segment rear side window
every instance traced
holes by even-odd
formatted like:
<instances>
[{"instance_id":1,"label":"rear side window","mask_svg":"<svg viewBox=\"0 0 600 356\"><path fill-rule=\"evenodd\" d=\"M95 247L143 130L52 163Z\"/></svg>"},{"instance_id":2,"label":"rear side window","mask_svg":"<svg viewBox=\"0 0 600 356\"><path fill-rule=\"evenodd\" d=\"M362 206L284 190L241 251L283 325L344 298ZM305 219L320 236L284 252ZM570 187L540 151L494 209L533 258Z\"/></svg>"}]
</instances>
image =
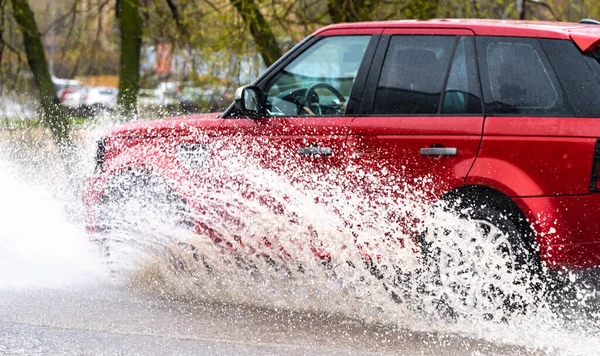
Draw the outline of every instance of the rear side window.
<instances>
[{"instance_id":1,"label":"rear side window","mask_svg":"<svg viewBox=\"0 0 600 356\"><path fill-rule=\"evenodd\" d=\"M486 114L506 114L550 116L572 116L573 113L568 103L549 62L537 39L527 38L497 37L477 37L477 43L478 59L481 76L485 105Z\"/></svg>"},{"instance_id":2,"label":"rear side window","mask_svg":"<svg viewBox=\"0 0 600 356\"><path fill-rule=\"evenodd\" d=\"M372 114L437 114L445 77L457 39L455 36L416 36L393 36L389 44L376 92Z\"/></svg>"},{"instance_id":3,"label":"rear side window","mask_svg":"<svg viewBox=\"0 0 600 356\"><path fill-rule=\"evenodd\" d=\"M583 55L571 40L560 40L544 39L540 41L563 87L567 97L576 116L581 117L600 117L600 64L596 58L593 58L594 53Z\"/></svg>"}]
</instances>

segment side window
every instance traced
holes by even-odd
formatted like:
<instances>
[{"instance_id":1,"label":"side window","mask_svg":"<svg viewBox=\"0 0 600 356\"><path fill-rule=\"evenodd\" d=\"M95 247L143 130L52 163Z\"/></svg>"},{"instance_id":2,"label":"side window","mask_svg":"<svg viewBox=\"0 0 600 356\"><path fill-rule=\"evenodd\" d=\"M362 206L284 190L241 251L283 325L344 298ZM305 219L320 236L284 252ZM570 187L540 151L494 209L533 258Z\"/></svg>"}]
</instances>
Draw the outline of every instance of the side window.
<instances>
[{"instance_id":1,"label":"side window","mask_svg":"<svg viewBox=\"0 0 600 356\"><path fill-rule=\"evenodd\" d=\"M456 36L444 36L398 35L391 38L381 72L376 92L372 113L381 115L426 114L437 114L445 78L457 38Z\"/></svg>"},{"instance_id":2,"label":"side window","mask_svg":"<svg viewBox=\"0 0 600 356\"><path fill-rule=\"evenodd\" d=\"M457 114L482 113L479 82L476 71L475 53L474 48L473 37L461 37L456 48L453 60L445 90L444 100L441 113L446 114Z\"/></svg>"},{"instance_id":3,"label":"side window","mask_svg":"<svg viewBox=\"0 0 600 356\"><path fill-rule=\"evenodd\" d=\"M577 117L600 117L600 77L600 64L596 58L593 58L593 53L583 55L571 40L542 39L540 42L553 67L564 90L571 106ZM599 73L594 75L594 70Z\"/></svg>"},{"instance_id":4,"label":"side window","mask_svg":"<svg viewBox=\"0 0 600 356\"><path fill-rule=\"evenodd\" d=\"M354 82L361 64L371 37L367 35L360 36L345 36L325 37L307 50L283 69L266 89L266 104L267 114L271 116L317 116L344 115L347 102L350 96Z\"/></svg>"},{"instance_id":5,"label":"side window","mask_svg":"<svg viewBox=\"0 0 600 356\"><path fill-rule=\"evenodd\" d=\"M525 38L497 37L477 37L477 43L478 57L484 93L485 109L487 114L510 114L527 115L566 116L573 115L554 73L537 39Z\"/></svg>"}]
</instances>

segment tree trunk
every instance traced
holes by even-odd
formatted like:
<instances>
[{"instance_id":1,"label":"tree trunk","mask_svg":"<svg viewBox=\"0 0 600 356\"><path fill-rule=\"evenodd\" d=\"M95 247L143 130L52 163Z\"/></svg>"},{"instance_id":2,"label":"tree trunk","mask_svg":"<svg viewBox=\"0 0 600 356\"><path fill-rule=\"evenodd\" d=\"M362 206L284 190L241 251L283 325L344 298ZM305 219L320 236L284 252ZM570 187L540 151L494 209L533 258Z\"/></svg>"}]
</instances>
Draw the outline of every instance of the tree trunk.
<instances>
[{"instance_id":1,"label":"tree trunk","mask_svg":"<svg viewBox=\"0 0 600 356\"><path fill-rule=\"evenodd\" d=\"M142 41L141 34L141 18L139 13L138 0L117 0L117 8L119 20L121 43L120 68L118 102L119 107L123 115L135 115L137 112L137 98L140 87L140 68L141 46Z\"/></svg>"},{"instance_id":2,"label":"tree trunk","mask_svg":"<svg viewBox=\"0 0 600 356\"><path fill-rule=\"evenodd\" d=\"M237 10L238 13L242 18L248 28L260 54L266 66L270 66L278 59L282 56L282 52L271 29L261 13L257 5L254 0L230 0L232 4Z\"/></svg>"},{"instance_id":3,"label":"tree trunk","mask_svg":"<svg viewBox=\"0 0 600 356\"><path fill-rule=\"evenodd\" d=\"M43 110L42 121L50 130L54 139L61 148L66 148L72 146L72 141L70 135L70 123L56 94L56 89L52 81L40 33L33 12L30 7L27 0L11 0L15 19L23 35L23 42L29 67L33 74L36 85L39 91L41 105Z\"/></svg>"}]
</instances>

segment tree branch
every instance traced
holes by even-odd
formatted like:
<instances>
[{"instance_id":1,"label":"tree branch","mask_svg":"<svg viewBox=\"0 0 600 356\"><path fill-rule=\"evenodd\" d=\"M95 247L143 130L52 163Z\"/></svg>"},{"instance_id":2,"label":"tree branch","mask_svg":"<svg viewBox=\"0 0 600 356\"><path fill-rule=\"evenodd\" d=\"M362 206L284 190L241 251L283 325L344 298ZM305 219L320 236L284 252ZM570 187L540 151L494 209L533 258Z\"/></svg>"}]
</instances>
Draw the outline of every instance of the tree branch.
<instances>
[{"instance_id":1,"label":"tree branch","mask_svg":"<svg viewBox=\"0 0 600 356\"><path fill-rule=\"evenodd\" d=\"M554 18L555 20L559 21L563 21L561 17L556 14L556 13L550 4L533 0L524 0L523 4L524 8L527 3L541 6L547 9Z\"/></svg>"},{"instance_id":2,"label":"tree branch","mask_svg":"<svg viewBox=\"0 0 600 356\"><path fill-rule=\"evenodd\" d=\"M180 16L178 8L174 2L173 0L166 0L166 2L171 12L173 18L180 33L186 35L188 34L187 28L184 25L181 20L181 16Z\"/></svg>"}]
</instances>

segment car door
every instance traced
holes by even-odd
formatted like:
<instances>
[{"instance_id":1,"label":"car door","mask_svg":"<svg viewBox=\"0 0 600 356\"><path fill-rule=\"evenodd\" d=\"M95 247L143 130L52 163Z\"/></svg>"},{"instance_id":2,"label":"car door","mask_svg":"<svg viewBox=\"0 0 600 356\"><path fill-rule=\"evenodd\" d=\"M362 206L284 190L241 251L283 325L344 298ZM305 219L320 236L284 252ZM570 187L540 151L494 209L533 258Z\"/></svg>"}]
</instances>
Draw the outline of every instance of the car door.
<instances>
[{"instance_id":1,"label":"car door","mask_svg":"<svg viewBox=\"0 0 600 356\"><path fill-rule=\"evenodd\" d=\"M315 178L315 173L321 177L326 173L343 168L346 138L349 125L355 114L366 76L381 29L362 29L325 31L307 41L301 48L276 66L256 84L262 94L260 99L262 110L252 118L234 114L225 118L220 127L221 134L228 138L228 147L234 147L247 159L251 159L262 167L290 177L295 181L302 180L318 184L324 181Z\"/></svg>"},{"instance_id":2,"label":"car door","mask_svg":"<svg viewBox=\"0 0 600 356\"><path fill-rule=\"evenodd\" d=\"M394 194L430 201L465 183L466 176L474 162L482 136L483 119L480 89L475 60L474 37L472 31L459 29L403 29L386 29L379 44L368 79L364 97L359 113L350 126L348 141L348 156L351 167L377 176L375 187L372 183L368 189L380 193L394 189Z\"/></svg>"},{"instance_id":3,"label":"car door","mask_svg":"<svg viewBox=\"0 0 600 356\"><path fill-rule=\"evenodd\" d=\"M289 224L300 223L291 209L296 209L295 205L282 202L292 189L320 199L334 191L330 184L336 184L345 166L345 144L348 128L355 114L381 29L359 29L326 31L310 39L296 51L277 64L255 85L259 92L259 111L250 117L243 112L226 115L219 129L222 143L229 155L235 155L242 160L244 187L260 205L263 212L266 205L274 214L290 216ZM287 248L285 243L278 243L279 234L260 231L265 234L264 241L243 239L242 244L254 246L259 249L278 247L282 252L277 255L288 255L306 248L304 243L296 248ZM311 237L311 250L317 255L328 256L321 243L313 242ZM307 227L306 232L313 236L311 227ZM251 218L251 214L245 214L246 219Z\"/></svg>"}]
</instances>

